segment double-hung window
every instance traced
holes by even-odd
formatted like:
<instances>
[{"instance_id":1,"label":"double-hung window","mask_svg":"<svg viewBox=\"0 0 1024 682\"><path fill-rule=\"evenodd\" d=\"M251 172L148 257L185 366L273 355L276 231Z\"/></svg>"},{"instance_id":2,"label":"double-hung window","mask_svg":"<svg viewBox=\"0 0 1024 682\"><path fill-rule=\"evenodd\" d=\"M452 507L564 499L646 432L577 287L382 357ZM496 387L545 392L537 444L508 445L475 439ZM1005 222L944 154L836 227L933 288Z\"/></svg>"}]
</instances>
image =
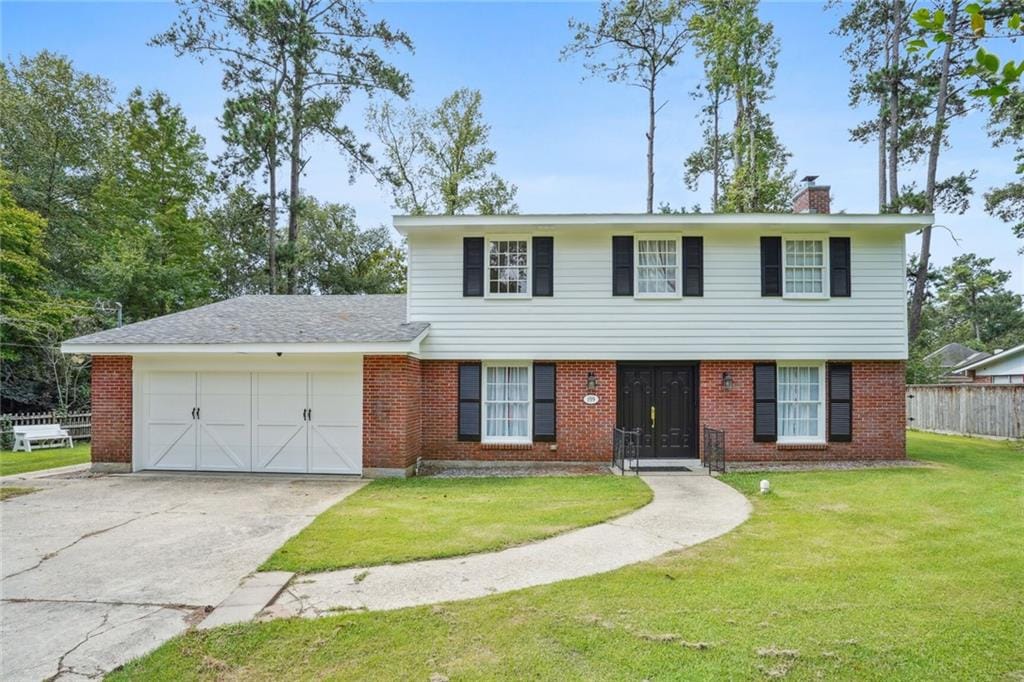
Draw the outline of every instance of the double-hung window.
<instances>
[{"instance_id":1,"label":"double-hung window","mask_svg":"<svg viewBox=\"0 0 1024 682\"><path fill-rule=\"evenodd\" d=\"M681 262L679 238L670 236L638 236L635 241L636 245L636 255L635 266L636 276L635 289L637 297L680 297L680 266Z\"/></svg>"},{"instance_id":2,"label":"double-hung window","mask_svg":"<svg viewBox=\"0 0 1024 682\"><path fill-rule=\"evenodd\" d=\"M800 236L783 238L783 296L788 297L823 298L828 296L827 283L827 241L823 236Z\"/></svg>"},{"instance_id":3,"label":"double-hung window","mask_svg":"<svg viewBox=\"0 0 1024 682\"><path fill-rule=\"evenodd\" d=\"M487 238L487 265L486 269L487 285L486 291L488 297L528 297L530 293L530 239L526 237L509 236Z\"/></svg>"},{"instance_id":4,"label":"double-hung window","mask_svg":"<svg viewBox=\"0 0 1024 682\"><path fill-rule=\"evenodd\" d=\"M531 367L529 363L484 364L483 441L497 443L531 443Z\"/></svg>"},{"instance_id":5,"label":"double-hung window","mask_svg":"<svg viewBox=\"0 0 1024 682\"><path fill-rule=\"evenodd\" d=\"M824 364L797 364L779 363L777 367L777 399L778 441L783 443L788 442L825 442L824 424L825 411L824 406Z\"/></svg>"}]
</instances>

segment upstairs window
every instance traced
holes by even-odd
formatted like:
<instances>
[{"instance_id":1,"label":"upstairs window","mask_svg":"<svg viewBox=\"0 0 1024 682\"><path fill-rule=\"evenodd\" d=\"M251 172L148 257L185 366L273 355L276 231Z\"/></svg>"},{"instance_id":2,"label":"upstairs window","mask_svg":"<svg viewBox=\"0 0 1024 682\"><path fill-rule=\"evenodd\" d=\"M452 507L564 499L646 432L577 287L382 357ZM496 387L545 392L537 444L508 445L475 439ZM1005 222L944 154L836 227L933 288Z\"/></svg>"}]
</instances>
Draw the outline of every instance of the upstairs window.
<instances>
[{"instance_id":1,"label":"upstairs window","mask_svg":"<svg viewBox=\"0 0 1024 682\"><path fill-rule=\"evenodd\" d=\"M504 237L488 240L487 263L487 295L495 297L509 296L514 297L522 297L529 296L530 266L530 254L529 239L516 237Z\"/></svg>"},{"instance_id":2,"label":"upstairs window","mask_svg":"<svg viewBox=\"0 0 1024 682\"><path fill-rule=\"evenodd\" d=\"M643 297L679 297L680 263L680 242L678 238L653 238L637 237L636 242L636 295Z\"/></svg>"},{"instance_id":3,"label":"upstairs window","mask_svg":"<svg viewBox=\"0 0 1024 682\"><path fill-rule=\"evenodd\" d=\"M811 298L828 296L824 286L826 279L826 257L825 240L821 238L800 237L784 239L783 265L784 269L783 278L784 286L783 295L787 297L806 297Z\"/></svg>"}]
</instances>

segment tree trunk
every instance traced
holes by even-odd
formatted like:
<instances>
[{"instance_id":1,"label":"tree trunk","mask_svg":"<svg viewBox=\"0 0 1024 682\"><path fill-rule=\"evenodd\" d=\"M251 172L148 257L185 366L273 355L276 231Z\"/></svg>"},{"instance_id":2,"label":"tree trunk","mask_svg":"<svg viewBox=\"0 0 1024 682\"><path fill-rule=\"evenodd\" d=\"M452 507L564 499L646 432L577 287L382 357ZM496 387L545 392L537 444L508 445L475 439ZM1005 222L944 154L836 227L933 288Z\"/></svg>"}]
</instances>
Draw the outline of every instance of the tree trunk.
<instances>
[{"instance_id":1,"label":"tree trunk","mask_svg":"<svg viewBox=\"0 0 1024 682\"><path fill-rule=\"evenodd\" d=\"M712 143L713 165L713 174L712 212L716 213L718 210L721 163L720 140L719 134L720 100L720 87L716 85L714 90L713 105L713 138Z\"/></svg>"},{"instance_id":2,"label":"tree trunk","mask_svg":"<svg viewBox=\"0 0 1024 682\"><path fill-rule=\"evenodd\" d=\"M899 111L900 104L899 100L901 71L900 62L900 46L903 31L902 0L893 0L893 20L890 44L891 55L889 78L889 133L888 168L889 178L888 195L889 212L898 212L899 189L898 185L899 141L900 122Z\"/></svg>"},{"instance_id":3,"label":"tree trunk","mask_svg":"<svg viewBox=\"0 0 1024 682\"><path fill-rule=\"evenodd\" d=\"M928 158L925 197L925 211L934 215L938 159L941 151L944 132L946 125L946 113L948 101L949 78L950 66L956 33L955 29L958 17L959 0L952 0L949 18L949 26L953 27L945 44L940 69L940 77L937 94L936 109ZM932 226L928 225L922 229L922 243L909 317L909 338L912 343L920 332L921 318L926 287L926 280L930 258L930 246Z\"/></svg>"},{"instance_id":4,"label":"tree trunk","mask_svg":"<svg viewBox=\"0 0 1024 682\"><path fill-rule=\"evenodd\" d=\"M301 201L300 190L300 179L302 167L301 150L302 128L302 90L304 82L297 67L291 105L290 168L288 234L289 256L286 269L286 294L293 295L297 290L296 268L297 264L297 244L299 233L299 217Z\"/></svg>"},{"instance_id":5,"label":"tree trunk","mask_svg":"<svg viewBox=\"0 0 1024 682\"><path fill-rule=\"evenodd\" d=\"M268 291L271 295L276 293L277 267L276 263L277 219L277 192L276 173L277 159L276 142L271 144L271 148L268 158L269 195L269 203L267 219L268 243L268 268L269 276Z\"/></svg>"},{"instance_id":6,"label":"tree trunk","mask_svg":"<svg viewBox=\"0 0 1024 682\"><path fill-rule=\"evenodd\" d=\"M654 191L654 144L656 112L655 101L655 81L653 76L649 82L648 92L649 94L649 125L647 135L647 185L646 212L649 214L653 213Z\"/></svg>"},{"instance_id":7,"label":"tree trunk","mask_svg":"<svg viewBox=\"0 0 1024 682\"><path fill-rule=\"evenodd\" d=\"M887 121L881 101L879 106L878 131L878 209L879 213L885 213L887 210L887 163L886 159L888 139L887 130Z\"/></svg>"}]
</instances>

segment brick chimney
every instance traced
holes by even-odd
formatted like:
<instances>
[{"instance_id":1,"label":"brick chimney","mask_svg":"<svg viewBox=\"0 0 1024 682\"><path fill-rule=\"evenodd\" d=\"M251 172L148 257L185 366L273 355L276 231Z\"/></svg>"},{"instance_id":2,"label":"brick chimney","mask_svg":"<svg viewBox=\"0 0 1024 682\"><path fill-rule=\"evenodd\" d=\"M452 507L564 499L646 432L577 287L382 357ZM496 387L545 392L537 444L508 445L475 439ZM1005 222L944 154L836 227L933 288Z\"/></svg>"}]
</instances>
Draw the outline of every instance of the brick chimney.
<instances>
[{"instance_id":1,"label":"brick chimney","mask_svg":"<svg viewBox=\"0 0 1024 682\"><path fill-rule=\"evenodd\" d=\"M816 184L817 176L808 175L802 179L803 187L793 199L793 213L813 213L830 214L830 186Z\"/></svg>"}]
</instances>

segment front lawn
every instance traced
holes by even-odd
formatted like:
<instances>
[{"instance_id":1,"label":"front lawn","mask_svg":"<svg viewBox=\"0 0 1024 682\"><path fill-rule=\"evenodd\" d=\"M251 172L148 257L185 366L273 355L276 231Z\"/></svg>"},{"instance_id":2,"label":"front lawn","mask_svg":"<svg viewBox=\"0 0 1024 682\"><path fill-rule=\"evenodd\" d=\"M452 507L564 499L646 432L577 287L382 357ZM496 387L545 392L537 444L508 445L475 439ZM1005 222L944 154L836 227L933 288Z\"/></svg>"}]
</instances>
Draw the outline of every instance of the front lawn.
<instances>
[{"instance_id":1,"label":"front lawn","mask_svg":"<svg viewBox=\"0 0 1024 682\"><path fill-rule=\"evenodd\" d=\"M0 476L14 475L39 470L61 467L89 462L90 458L90 445L86 442L70 448L64 448L42 449L31 452L20 452L4 451L0 452Z\"/></svg>"},{"instance_id":2,"label":"front lawn","mask_svg":"<svg viewBox=\"0 0 1024 682\"><path fill-rule=\"evenodd\" d=\"M291 619L185 634L114 675L114 679L430 679L591 679L662 680L677 679L1020 680L1024 674L1024 454L1018 444L913 433L909 440L913 456L936 463L936 467L770 474L773 492L765 497L754 492L762 474L731 475L725 480L749 495L756 509L750 521L721 538L662 558L606 574L465 602L378 613L352 613L314 620Z\"/></svg>"},{"instance_id":3,"label":"front lawn","mask_svg":"<svg viewBox=\"0 0 1024 682\"><path fill-rule=\"evenodd\" d=\"M317 517L313 523L289 540L262 566L260 570L284 570L304 573L444 557L494 550L607 520L650 502L651 490L637 477L592 476L516 478L426 478L376 480Z\"/></svg>"}]
</instances>

